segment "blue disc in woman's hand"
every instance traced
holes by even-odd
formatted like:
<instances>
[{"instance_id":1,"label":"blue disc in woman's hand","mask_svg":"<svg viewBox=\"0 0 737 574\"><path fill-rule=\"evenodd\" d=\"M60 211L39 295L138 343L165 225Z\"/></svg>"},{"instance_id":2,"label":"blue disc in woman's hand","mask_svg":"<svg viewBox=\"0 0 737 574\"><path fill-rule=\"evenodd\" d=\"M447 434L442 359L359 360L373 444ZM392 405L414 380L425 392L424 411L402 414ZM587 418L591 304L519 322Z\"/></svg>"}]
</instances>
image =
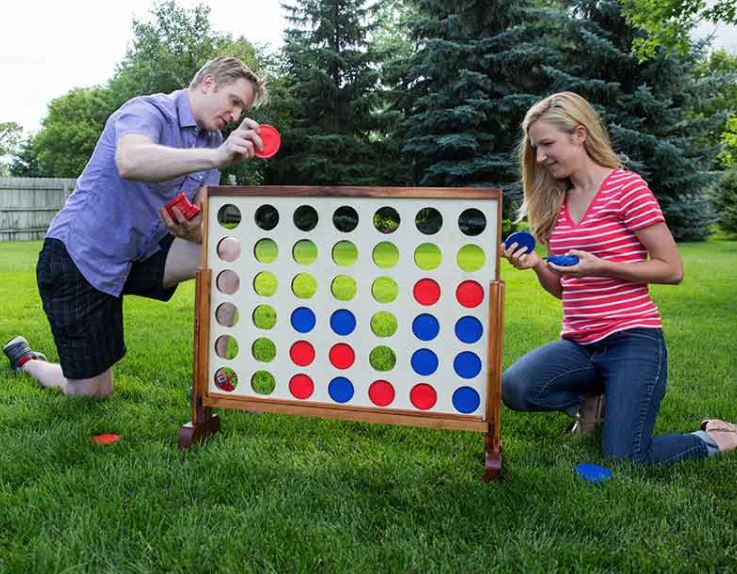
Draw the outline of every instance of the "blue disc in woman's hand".
<instances>
[{"instance_id":1,"label":"blue disc in woman's hand","mask_svg":"<svg viewBox=\"0 0 737 574\"><path fill-rule=\"evenodd\" d=\"M513 243L517 243L517 250L521 248L526 248L526 253L531 253L535 247L535 239L531 233L524 231L511 233L504 241L505 248L509 248Z\"/></svg>"}]
</instances>

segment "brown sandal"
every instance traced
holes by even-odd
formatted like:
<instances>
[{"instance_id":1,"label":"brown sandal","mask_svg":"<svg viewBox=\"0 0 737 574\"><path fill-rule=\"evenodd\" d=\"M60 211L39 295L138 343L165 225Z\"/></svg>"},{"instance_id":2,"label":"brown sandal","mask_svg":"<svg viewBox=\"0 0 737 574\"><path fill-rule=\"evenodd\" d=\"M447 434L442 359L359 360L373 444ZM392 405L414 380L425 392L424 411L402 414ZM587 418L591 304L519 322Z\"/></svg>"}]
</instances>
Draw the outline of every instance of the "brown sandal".
<instances>
[{"instance_id":1,"label":"brown sandal","mask_svg":"<svg viewBox=\"0 0 737 574\"><path fill-rule=\"evenodd\" d=\"M700 425L700 429L704 431L731 432L737 433L737 424L730 423L719 419L703 419ZM716 426L709 427L710 423L715 423Z\"/></svg>"}]
</instances>

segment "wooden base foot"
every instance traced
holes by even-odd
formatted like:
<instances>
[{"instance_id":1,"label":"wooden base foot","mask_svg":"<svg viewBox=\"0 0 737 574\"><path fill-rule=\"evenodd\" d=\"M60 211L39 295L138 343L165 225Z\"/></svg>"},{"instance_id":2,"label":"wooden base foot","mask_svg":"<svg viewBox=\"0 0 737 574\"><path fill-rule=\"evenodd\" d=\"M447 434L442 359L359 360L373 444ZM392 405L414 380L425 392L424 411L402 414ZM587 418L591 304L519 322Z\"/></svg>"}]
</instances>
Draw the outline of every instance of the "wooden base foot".
<instances>
[{"instance_id":1,"label":"wooden base foot","mask_svg":"<svg viewBox=\"0 0 737 574\"><path fill-rule=\"evenodd\" d=\"M485 466L484 479L487 483L492 480L500 480L502 477L502 458L501 449L495 452L486 451L485 456Z\"/></svg>"},{"instance_id":2,"label":"wooden base foot","mask_svg":"<svg viewBox=\"0 0 737 574\"><path fill-rule=\"evenodd\" d=\"M199 443L208 436L217 432L220 428L220 418L216 415L212 415L204 422L196 425L191 422L187 423L180 429L178 441L178 446L180 450L188 449L194 445Z\"/></svg>"}]
</instances>

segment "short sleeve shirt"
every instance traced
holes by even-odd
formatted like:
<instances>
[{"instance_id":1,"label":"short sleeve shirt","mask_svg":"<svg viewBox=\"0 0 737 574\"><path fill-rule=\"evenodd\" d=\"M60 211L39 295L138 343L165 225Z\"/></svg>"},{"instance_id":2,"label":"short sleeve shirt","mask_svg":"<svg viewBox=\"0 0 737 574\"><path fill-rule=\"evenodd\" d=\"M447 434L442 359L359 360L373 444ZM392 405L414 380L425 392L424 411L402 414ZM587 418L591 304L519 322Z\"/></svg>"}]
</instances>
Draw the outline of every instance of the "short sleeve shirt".
<instances>
[{"instance_id":1,"label":"short sleeve shirt","mask_svg":"<svg viewBox=\"0 0 737 574\"><path fill-rule=\"evenodd\" d=\"M114 296L120 295L133 262L146 259L159 250L159 241L169 233L158 215L158 209L182 191L191 201L201 186L219 184L219 171L215 169L196 172L159 183L149 183L124 179L119 175L115 159L117 144L121 136L128 134L142 134L157 144L175 148L217 148L222 142L220 131L206 132L197 127L186 90L179 90L168 94L155 94L131 99L110 116L100 137L91 158L77 181L75 189L60 212L53 219L46 236L61 240L81 273L96 289Z\"/></svg>"},{"instance_id":2,"label":"short sleeve shirt","mask_svg":"<svg viewBox=\"0 0 737 574\"><path fill-rule=\"evenodd\" d=\"M606 178L580 221L575 223L564 201L549 241L550 254L561 255L572 249L587 251L604 260L626 264L645 261L649 253L636 237L635 231L665 221L657 200L646 183L637 173L615 168ZM583 344L596 342L615 332L637 327L661 328L661 321L657 307L650 297L647 284L634 283L606 276L575 277L563 275L561 279L563 307L563 324L561 336Z\"/></svg>"}]
</instances>

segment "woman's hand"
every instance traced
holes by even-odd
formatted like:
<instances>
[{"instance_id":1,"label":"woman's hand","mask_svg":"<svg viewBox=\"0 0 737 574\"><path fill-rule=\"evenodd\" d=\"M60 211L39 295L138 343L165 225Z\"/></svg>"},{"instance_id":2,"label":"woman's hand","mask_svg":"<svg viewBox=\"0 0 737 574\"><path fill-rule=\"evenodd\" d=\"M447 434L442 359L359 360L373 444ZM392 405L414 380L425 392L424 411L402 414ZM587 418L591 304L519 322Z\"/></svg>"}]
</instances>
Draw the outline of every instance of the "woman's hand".
<instances>
[{"instance_id":1,"label":"woman's hand","mask_svg":"<svg viewBox=\"0 0 737 574\"><path fill-rule=\"evenodd\" d=\"M581 277L593 275L603 275L606 263L605 260L601 259L590 253L582 250L573 249L568 251L565 255L574 255L579 258L579 262L575 265L565 266L557 265L548 261L546 264L549 269L561 275L566 275L574 277Z\"/></svg>"},{"instance_id":2,"label":"woman's hand","mask_svg":"<svg viewBox=\"0 0 737 574\"><path fill-rule=\"evenodd\" d=\"M528 253L525 248L520 248L516 242L507 247L503 242L499 246L499 254L508 260L515 268L520 270L533 268L540 263L541 259L534 251Z\"/></svg>"}]
</instances>

